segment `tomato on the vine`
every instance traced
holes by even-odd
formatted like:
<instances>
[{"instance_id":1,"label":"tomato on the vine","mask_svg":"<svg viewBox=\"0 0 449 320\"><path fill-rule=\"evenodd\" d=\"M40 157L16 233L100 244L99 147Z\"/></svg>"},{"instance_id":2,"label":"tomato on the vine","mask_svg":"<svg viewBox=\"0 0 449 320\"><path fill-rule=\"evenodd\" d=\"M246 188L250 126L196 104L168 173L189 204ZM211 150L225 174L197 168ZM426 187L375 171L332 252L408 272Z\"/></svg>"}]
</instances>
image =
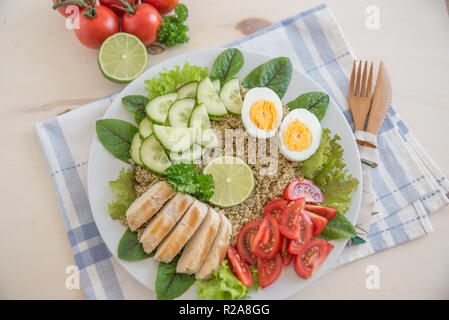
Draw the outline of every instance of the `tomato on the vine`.
<instances>
[{"instance_id":1,"label":"tomato on the vine","mask_svg":"<svg viewBox=\"0 0 449 320\"><path fill-rule=\"evenodd\" d=\"M178 4L179 0L142 0L143 3L146 3L151 5L155 7L160 13L162 15L166 14L173 10L174 7Z\"/></svg>"},{"instance_id":2,"label":"tomato on the vine","mask_svg":"<svg viewBox=\"0 0 449 320\"><path fill-rule=\"evenodd\" d=\"M59 13L65 17L69 17L72 13L69 11L70 12L66 12L67 7L71 5L78 7L78 9L82 9L81 8L79 5L75 4L71 4L66 6L61 6L56 9ZM53 5L55 5L57 0L53 0ZM65 2L70 0L60 0L60 2Z\"/></svg>"},{"instance_id":3,"label":"tomato on the vine","mask_svg":"<svg viewBox=\"0 0 449 320\"><path fill-rule=\"evenodd\" d=\"M123 15L124 11L122 9L126 8L126 6L119 0L101 0L101 5L106 6L113 10L116 14L120 16ZM127 0L129 4L133 4L133 0ZM137 0L134 1L137 3Z\"/></svg>"},{"instance_id":4,"label":"tomato on the vine","mask_svg":"<svg viewBox=\"0 0 449 320\"><path fill-rule=\"evenodd\" d=\"M148 4L142 4L135 6L128 6L122 18L122 27L123 31L135 35L142 41L145 46L148 46L157 40L159 27L162 25L162 19L157 9L152 6Z\"/></svg>"}]
</instances>

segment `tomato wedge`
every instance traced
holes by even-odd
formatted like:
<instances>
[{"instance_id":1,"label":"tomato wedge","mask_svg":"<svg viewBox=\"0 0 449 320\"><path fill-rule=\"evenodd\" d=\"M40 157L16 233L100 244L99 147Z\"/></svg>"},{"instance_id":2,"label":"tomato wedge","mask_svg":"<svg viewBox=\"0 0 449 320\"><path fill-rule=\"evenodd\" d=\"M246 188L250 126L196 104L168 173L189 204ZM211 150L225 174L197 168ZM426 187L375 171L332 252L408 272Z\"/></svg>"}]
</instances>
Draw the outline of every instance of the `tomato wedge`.
<instances>
[{"instance_id":1,"label":"tomato wedge","mask_svg":"<svg viewBox=\"0 0 449 320\"><path fill-rule=\"evenodd\" d=\"M283 199L276 199L271 201L265 206L263 214L264 217L267 213L274 215L277 220L279 216L282 212L287 206L287 201L286 201Z\"/></svg>"},{"instance_id":2,"label":"tomato wedge","mask_svg":"<svg viewBox=\"0 0 449 320\"><path fill-rule=\"evenodd\" d=\"M237 237L237 248L238 252L243 259L247 262L252 265L257 265L257 257L251 252L250 247L251 249L251 244L256 234L261 223L261 221L251 221L244 226L240 231Z\"/></svg>"},{"instance_id":3,"label":"tomato wedge","mask_svg":"<svg viewBox=\"0 0 449 320\"><path fill-rule=\"evenodd\" d=\"M257 267L260 286L264 288L272 284L280 275L282 271L282 260L281 255L278 253L272 257L273 258L265 259L258 258Z\"/></svg>"},{"instance_id":4,"label":"tomato wedge","mask_svg":"<svg viewBox=\"0 0 449 320\"><path fill-rule=\"evenodd\" d=\"M273 257L279 251L281 243L281 237L278 223L274 216L270 214L266 214L263 219L255 236L250 248L252 253L256 256L263 259L268 259Z\"/></svg>"},{"instance_id":5,"label":"tomato wedge","mask_svg":"<svg viewBox=\"0 0 449 320\"><path fill-rule=\"evenodd\" d=\"M312 238L313 232L313 225L307 213L303 210L301 210L298 217L300 226L300 236L296 241L292 240L289 245L288 250L291 254L295 255L301 252L308 244Z\"/></svg>"},{"instance_id":6,"label":"tomato wedge","mask_svg":"<svg viewBox=\"0 0 449 320\"><path fill-rule=\"evenodd\" d=\"M282 260L282 264L285 266L291 265L290 264L293 258L293 255L288 252L288 248L290 240L288 238L284 237L282 237L281 247L280 249L280 253Z\"/></svg>"},{"instance_id":7,"label":"tomato wedge","mask_svg":"<svg viewBox=\"0 0 449 320\"><path fill-rule=\"evenodd\" d=\"M311 278L321 265L335 246L326 241L322 239L313 239L307 246L304 250L295 257L294 266L295 270L300 277L307 279Z\"/></svg>"},{"instance_id":8,"label":"tomato wedge","mask_svg":"<svg viewBox=\"0 0 449 320\"><path fill-rule=\"evenodd\" d=\"M328 220L322 216L315 214L306 210L306 212L309 216L312 222L313 226L313 237L315 237L319 235L327 224Z\"/></svg>"},{"instance_id":9,"label":"tomato wedge","mask_svg":"<svg viewBox=\"0 0 449 320\"><path fill-rule=\"evenodd\" d=\"M305 202L310 202L319 203L324 202L324 197L321 191L317 185L308 179L299 178L292 181L287 187L284 193L284 197L289 200L294 200L298 198L305 198Z\"/></svg>"},{"instance_id":10,"label":"tomato wedge","mask_svg":"<svg viewBox=\"0 0 449 320\"><path fill-rule=\"evenodd\" d=\"M304 209L305 202L304 198L299 198L288 203L287 207L284 209L278 217L279 224L279 228L282 235L290 239L295 240L299 239L301 229L300 224L299 216L299 212Z\"/></svg>"},{"instance_id":11,"label":"tomato wedge","mask_svg":"<svg viewBox=\"0 0 449 320\"><path fill-rule=\"evenodd\" d=\"M253 280L252 273L247 263L242 259L237 251L233 246L229 245L227 249L227 256L229 260L233 270L238 279L246 286L252 286L253 284Z\"/></svg>"},{"instance_id":12,"label":"tomato wedge","mask_svg":"<svg viewBox=\"0 0 449 320\"><path fill-rule=\"evenodd\" d=\"M337 209L329 207L322 206L309 204L306 204L305 209L309 211L319 215L322 216L328 220L329 220L333 219L336 215L337 213Z\"/></svg>"}]
</instances>

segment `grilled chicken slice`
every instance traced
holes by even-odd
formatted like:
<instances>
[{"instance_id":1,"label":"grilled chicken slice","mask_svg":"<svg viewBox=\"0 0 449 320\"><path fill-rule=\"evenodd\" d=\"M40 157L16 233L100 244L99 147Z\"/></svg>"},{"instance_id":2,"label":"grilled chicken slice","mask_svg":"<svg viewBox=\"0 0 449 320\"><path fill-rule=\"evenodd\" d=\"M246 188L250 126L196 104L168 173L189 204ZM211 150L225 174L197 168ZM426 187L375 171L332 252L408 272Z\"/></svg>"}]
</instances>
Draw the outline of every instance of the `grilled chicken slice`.
<instances>
[{"instance_id":1,"label":"grilled chicken slice","mask_svg":"<svg viewBox=\"0 0 449 320\"><path fill-rule=\"evenodd\" d=\"M152 252L166 236L186 212L193 202L194 201L191 196L180 193L176 193L174 197L170 199L150 222L145 229L140 239L143 246L144 251L148 253Z\"/></svg>"},{"instance_id":2,"label":"grilled chicken slice","mask_svg":"<svg viewBox=\"0 0 449 320\"><path fill-rule=\"evenodd\" d=\"M203 263L219 229L220 219L220 215L213 209L209 207L207 216L206 217L198 229L188 242L177 264L177 268L176 269L177 273L183 273L192 274L197 272Z\"/></svg>"}]
</instances>

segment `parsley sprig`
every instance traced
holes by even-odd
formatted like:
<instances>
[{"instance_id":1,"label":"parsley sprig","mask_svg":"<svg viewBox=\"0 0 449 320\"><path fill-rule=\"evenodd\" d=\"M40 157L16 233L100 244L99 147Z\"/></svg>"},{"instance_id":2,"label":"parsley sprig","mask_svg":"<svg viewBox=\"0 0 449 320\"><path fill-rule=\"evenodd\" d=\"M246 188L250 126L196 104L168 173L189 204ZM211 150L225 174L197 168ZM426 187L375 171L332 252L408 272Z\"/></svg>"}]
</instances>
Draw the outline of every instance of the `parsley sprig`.
<instances>
[{"instance_id":1,"label":"parsley sprig","mask_svg":"<svg viewBox=\"0 0 449 320\"><path fill-rule=\"evenodd\" d=\"M188 11L187 7L183 4L177 4L174 9L176 15L163 16L163 23L160 27L158 31L158 42L165 44L167 47L171 47L177 44L187 43L189 41L189 37L185 33L190 29L184 23L188 16Z\"/></svg>"}]
</instances>

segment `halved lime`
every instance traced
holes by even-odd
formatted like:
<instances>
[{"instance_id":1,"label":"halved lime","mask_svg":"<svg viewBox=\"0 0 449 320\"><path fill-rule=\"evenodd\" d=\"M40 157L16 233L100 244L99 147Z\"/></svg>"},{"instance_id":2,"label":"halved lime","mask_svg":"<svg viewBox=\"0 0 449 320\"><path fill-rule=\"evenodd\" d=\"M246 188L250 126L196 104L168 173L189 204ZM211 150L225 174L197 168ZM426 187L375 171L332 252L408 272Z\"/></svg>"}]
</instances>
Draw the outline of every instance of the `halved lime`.
<instances>
[{"instance_id":1,"label":"halved lime","mask_svg":"<svg viewBox=\"0 0 449 320\"><path fill-rule=\"evenodd\" d=\"M131 34L121 32L113 35L106 39L101 46L98 55L98 65L103 75L108 79L115 82L124 83L132 81L146 69L148 58L148 54L145 45L135 36Z\"/></svg>"},{"instance_id":2,"label":"halved lime","mask_svg":"<svg viewBox=\"0 0 449 320\"><path fill-rule=\"evenodd\" d=\"M204 174L212 174L215 185L215 190L213 195L209 201L213 204L222 207L228 207L237 205L245 201L250 195L254 186L254 178L251 168L242 160L238 158L229 156L223 156L213 160L208 164L204 170Z\"/></svg>"}]
</instances>

